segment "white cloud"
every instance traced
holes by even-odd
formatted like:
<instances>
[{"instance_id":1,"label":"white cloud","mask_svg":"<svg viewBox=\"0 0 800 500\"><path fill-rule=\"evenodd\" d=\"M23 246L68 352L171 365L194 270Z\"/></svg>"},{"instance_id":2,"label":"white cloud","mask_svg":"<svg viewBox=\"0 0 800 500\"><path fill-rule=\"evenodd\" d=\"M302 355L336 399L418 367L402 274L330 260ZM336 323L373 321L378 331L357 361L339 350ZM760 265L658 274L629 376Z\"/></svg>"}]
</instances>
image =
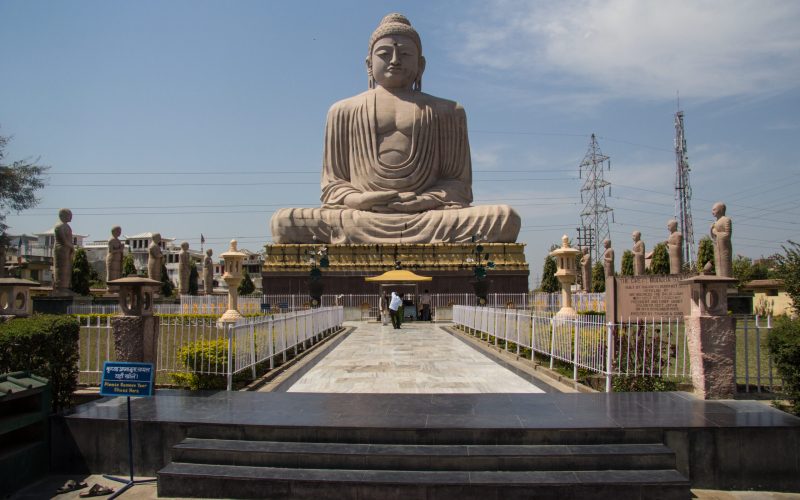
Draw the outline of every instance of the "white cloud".
<instances>
[{"instance_id":1,"label":"white cloud","mask_svg":"<svg viewBox=\"0 0 800 500\"><path fill-rule=\"evenodd\" d=\"M505 71L552 86L561 93L580 95L601 92L604 97L674 98L676 90L686 97L703 99L730 96L752 96L795 88L800 82L800 29L800 2L780 0L679 0L580 0L554 3L493 0L473 14L482 20L462 23L457 27L464 38L456 57L468 66Z\"/></svg>"}]
</instances>

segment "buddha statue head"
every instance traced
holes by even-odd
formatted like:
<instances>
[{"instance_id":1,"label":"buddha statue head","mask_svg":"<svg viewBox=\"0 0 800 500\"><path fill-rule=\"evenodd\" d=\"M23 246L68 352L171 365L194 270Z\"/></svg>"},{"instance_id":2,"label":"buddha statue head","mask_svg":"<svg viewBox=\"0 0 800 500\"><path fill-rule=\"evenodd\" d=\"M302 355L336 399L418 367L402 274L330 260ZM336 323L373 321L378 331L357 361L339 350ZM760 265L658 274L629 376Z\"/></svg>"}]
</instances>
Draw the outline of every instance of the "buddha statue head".
<instances>
[{"instance_id":1,"label":"buddha statue head","mask_svg":"<svg viewBox=\"0 0 800 500\"><path fill-rule=\"evenodd\" d=\"M371 36L369 42L369 50L366 60L370 89L380 86L389 89L402 89L421 90L421 80L425 67L425 59L422 55L422 47L419 35L405 16L395 13L385 16Z\"/></svg>"}]
</instances>

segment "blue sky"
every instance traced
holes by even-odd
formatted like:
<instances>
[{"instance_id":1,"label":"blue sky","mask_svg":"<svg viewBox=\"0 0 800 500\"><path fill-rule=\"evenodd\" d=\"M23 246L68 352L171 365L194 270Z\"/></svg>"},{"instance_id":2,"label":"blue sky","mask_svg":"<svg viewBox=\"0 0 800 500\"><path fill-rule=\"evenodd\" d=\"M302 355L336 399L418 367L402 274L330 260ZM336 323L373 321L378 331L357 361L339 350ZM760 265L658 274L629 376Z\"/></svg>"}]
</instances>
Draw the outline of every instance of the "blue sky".
<instances>
[{"instance_id":1,"label":"blue sky","mask_svg":"<svg viewBox=\"0 0 800 500\"><path fill-rule=\"evenodd\" d=\"M421 35L427 63L423 91L459 101L467 110L473 165L475 204L509 202L522 215L520 241L526 244L534 287L547 249L565 233L573 237L580 218L578 167L595 132L603 152L611 157L611 237L619 257L631 245L630 232L639 229L649 249L667 237L666 222L674 215L674 116L678 91L686 122L696 240L708 231L712 203L723 200L734 223L733 252L753 257L772 254L788 239L800 240L800 167L795 146L800 124L800 7L797 1L644 1L622 0L545 2L489 1L348 1L326 2L199 1L77 2L1 0L0 13L0 134L13 136L6 159L33 157L52 168L38 208L9 216L10 233L39 232L55 224L59 207L74 208L73 231L105 240L112 225L122 225L124 235L154 230L198 248L201 232L219 253L232 237L253 251L270 241L268 220L277 207L318 206L323 127L329 105L366 89L364 62L369 36L383 15L396 11L406 14Z\"/></svg>"}]
</instances>

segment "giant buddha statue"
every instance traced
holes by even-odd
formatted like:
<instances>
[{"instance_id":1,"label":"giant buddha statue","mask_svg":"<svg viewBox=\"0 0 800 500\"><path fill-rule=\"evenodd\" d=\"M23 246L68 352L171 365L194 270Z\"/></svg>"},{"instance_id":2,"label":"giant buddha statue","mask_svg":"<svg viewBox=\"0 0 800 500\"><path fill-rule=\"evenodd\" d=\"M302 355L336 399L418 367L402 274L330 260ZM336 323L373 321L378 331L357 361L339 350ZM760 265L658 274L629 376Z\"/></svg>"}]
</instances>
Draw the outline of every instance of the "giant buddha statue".
<instances>
[{"instance_id":1,"label":"giant buddha statue","mask_svg":"<svg viewBox=\"0 0 800 500\"><path fill-rule=\"evenodd\" d=\"M489 242L515 242L520 228L520 216L508 205L473 206L471 162L465 111L458 103L421 92L421 81L425 66L420 37L407 18L397 13L385 16L370 38L366 62L370 88L361 94L335 103L328 112L323 159L321 208L288 208L279 210L272 216L271 227L274 243L311 243L315 241L331 243L462 243L479 234Z\"/></svg>"}]
</instances>

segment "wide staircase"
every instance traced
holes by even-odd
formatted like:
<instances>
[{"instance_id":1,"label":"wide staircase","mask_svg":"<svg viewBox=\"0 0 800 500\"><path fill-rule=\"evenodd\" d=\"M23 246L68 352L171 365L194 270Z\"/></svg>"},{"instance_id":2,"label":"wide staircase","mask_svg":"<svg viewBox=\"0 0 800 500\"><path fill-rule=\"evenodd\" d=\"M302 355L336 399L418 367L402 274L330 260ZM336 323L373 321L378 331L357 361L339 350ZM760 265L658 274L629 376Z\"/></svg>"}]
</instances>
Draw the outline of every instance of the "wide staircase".
<instances>
[{"instance_id":1,"label":"wide staircase","mask_svg":"<svg viewBox=\"0 0 800 500\"><path fill-rule=\"evenodd\" d=\"M158 472L158 494L169 497L250 498L413 499L456 498L460 500L506 498L684 499L691 498L689 482L676 468L676 458L673 451L661 443L658 433L630 431L616 434L598 430L552 431L526 431L482 429L448 430L423 429L404 433L386 429L308 429L304 432L264 428L234 429L215 426L191 428L187 438L172 448L172 462Z\"/></svg>"}]
</instances>

